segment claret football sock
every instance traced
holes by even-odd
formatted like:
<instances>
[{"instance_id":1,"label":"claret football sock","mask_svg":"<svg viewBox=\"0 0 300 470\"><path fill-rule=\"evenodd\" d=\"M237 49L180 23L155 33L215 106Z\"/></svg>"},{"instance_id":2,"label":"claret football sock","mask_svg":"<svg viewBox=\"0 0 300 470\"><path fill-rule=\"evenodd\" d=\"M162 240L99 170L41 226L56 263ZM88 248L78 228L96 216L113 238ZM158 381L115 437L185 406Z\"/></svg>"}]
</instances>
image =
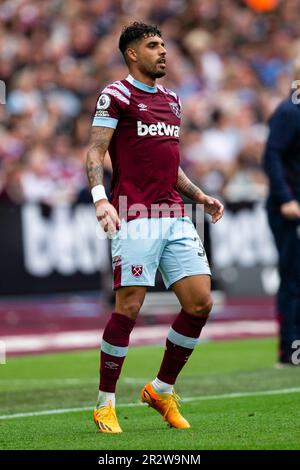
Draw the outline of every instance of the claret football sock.
<instances>
[{"instance_id":1,"label":"claret football sock","mask_svg":"<svg viewBox=\"0 0 300 470\"><path fill-rule=\"evenodd\" d=\"M135 324L136 321L122 314L116 313L112 313L111 317L105 328L101 345L100 374L100 379L99 390L115 394L116 384L121 372L122 366L128 350L129 340L131 332Z\"/></svg>"},{"instance_id":2,"label":"claret football sock","mask_svg":"<svg viewBox=\"0 0 300 470\"><path fill-rule=\"evenodd\" d=\"M171 394L173 391L173 386L160 380L156 377L154 381L151 382L151 384L154 390L159 394L168 393L166 394Z\"/></svg>"},{"instance_id":3,"label":"claret football sock","mask_svg":"<svg viewBox=\"0 0 300 470\"><path fill-rule=\"evenodd\" d=\"M196 345L202 329L207 320L207 317L191 315L183 310L181 311L173 323L168 333L166 344L165 352L157 378L161 381L168 384L174 385L176 381L177 377L184 366Z\"/></svg>"},{"instance_id":4,"label":"claret football sock","mask_svg":"<svg viewBox=\"0 0 300 470\"><path fill-rule=\"evenodd\" d=\"M96 406L97 409L104 406L108 406L111 404L112 407L115 408L115 393L106 392L99 390L98 398Z\"/></svg>"}]
</instances>

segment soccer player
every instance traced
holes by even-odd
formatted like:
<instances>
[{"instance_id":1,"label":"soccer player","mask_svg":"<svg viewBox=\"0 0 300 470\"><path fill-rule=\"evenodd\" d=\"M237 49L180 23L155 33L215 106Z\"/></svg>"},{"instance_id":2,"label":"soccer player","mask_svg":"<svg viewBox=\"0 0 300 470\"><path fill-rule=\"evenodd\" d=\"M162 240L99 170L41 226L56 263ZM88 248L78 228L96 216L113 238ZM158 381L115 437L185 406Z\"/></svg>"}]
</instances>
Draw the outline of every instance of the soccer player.
<instances>
[{"instance_id":1,"label":"soccer player","mask_svg":"<svg viewBox=\"0 0 300 470\"><path fill-rule=\"evenodd\" d=\"M278 365L286 364L297 365L293 360L293 354L300 343L300 142L300 121L299 90L297 90L278 106L270 120L270 131L264 157L264 167L270 182L270 188L267 209L270 227L273 233L279 256L279 270L281 281L277 296L277 308L279 320L279 338ZM294 78L299 80L300 74L300 58L294 62Z\"/></svg>"},{"instance_id":2,"label":"soccer player","mask_svg":"<svg viewBox=\"0 0 300 470\"><path fill-rule=\"evenodd\" d=\"M157 376L152 382L145 385L141 393L142 400L157 411L170 426L177 428L190 428L189 422L178 412L178 396L174 393L173 385L196 345L202 329L212 308L210 271L202 243L190 219L185 214L180 192L197 203L202 204L214 223L220 219L223 213L223 205L217 200L205 194L189 180L179 165L179 136L181 105L176 93L156 84L156 80L166 74L166 49L161 34L157 27L135 22L124 30L120 37L119 46L129 70L127 78L108 85L101 93L98 100L92 129L90 146L87 155L87 172L98 219L104 230L112 234L112 251L114 286L116 293L115 309L105 328L101 345L99 397L94 413L94 420L100 432L109 433L122 432L117 419L115 408L115 389L128 348L130 335L145 297L147 286L154 286L157 267L161 271L166 288L171 286L179 300L182 309L169 330L163 359ZM113 170L110 203L103 188L103 160L108 149L111 158ZM135 235L138 230L150 235L139 240ZM122 208L124 196L128 199L126 214ZM158 231L160 236L152 236Z\"/></svg>"}]
</instances>

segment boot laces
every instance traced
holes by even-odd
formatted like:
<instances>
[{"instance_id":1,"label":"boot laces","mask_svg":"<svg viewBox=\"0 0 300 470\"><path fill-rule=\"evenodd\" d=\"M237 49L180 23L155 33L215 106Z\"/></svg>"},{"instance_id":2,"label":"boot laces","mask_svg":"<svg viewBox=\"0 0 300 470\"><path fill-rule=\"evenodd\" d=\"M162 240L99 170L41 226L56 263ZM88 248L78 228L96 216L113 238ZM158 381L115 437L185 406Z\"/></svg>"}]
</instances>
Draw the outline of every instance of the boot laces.
<instances>
[{"instance_id":1,"label":"boot laces","mask_svg":"<svg viewBox=\"0 0 300 470\"><path fill-rule=\"evenodd\" d=\"M110 421L115 419L115 411L112 405L112 401L110 399L109 402L107 413L108 420Z\"/></svg>"},{"instance_id":2,"label":"boot laces","mask_svg":"<svg viewBox=\"0 0 300 470\"><path fill-rule=\"evenodd\" d=\"M175 409L178 410L180 406L181 406L179 402L180 400L180 396L175 393L175 391L174 390L166 400L166 404L167 404L166 410L163 416L163 420L165 420L168 413L171 409Z\"/></svg>"},{"instance_id":3,"label":"boot laces","mask_svg":"<svg viewBox=\"0 0 300 470\"><path fill-rule=\"evenodd\" d=\"M106 418L110 421L115 419L115 411L112 405L112 401L110 400L109 399L108 406L105 407L105 411L102 407L97 410L98 412L98 418L103 419L103 417L108 417ZM103 413L104 412L106 413Z\"/></svg>"}]
</instances>

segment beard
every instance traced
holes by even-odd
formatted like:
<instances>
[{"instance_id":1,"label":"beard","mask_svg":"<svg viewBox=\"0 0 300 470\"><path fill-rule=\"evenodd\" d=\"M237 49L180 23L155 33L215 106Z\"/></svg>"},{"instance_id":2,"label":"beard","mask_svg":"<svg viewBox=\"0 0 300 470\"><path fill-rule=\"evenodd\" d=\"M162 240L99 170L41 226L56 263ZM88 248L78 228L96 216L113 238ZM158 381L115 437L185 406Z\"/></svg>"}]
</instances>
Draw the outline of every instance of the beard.
<instances>
[{"instance_id":1,"label":"beard","mask_svg":"<svg viewBox=\"0 0 300 470\"><path fill-rule=\"evenodd\" d=\"M150 78L155 80L156 79L164 77L166 75L166 71L161 69L156 68L156 66L151 68L148 66L145 65L141 67L141 72L150 77Z\"/></svg>"},{"instance_id":2,"label":"beard","mask_svg":"<svg viewBox=\"0 0 300 470\"><path fill-rule=\"evenodd\" d=\"M151 76L151 78L156 79L164 77L166 75L166 71L164 70L159 70L154 72L153 72Z\"/></svg>"}]
</instances>

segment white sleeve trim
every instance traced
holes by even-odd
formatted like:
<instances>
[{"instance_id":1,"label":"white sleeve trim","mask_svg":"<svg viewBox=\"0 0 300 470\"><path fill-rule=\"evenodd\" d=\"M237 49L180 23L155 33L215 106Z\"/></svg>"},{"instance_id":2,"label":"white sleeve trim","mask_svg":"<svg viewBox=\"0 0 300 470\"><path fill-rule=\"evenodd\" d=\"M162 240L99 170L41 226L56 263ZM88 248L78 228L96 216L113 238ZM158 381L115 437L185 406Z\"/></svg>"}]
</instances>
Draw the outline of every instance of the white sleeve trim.
<instances>
[{"instance_id":1,"label":"white sleeve trim","mask_svg":"<svg viewBox=\"0 0 300 470\"><path fill-rule=\"evenodd\" d=\"M118 123L118 119L106 117L94 117L93 121L92 126L96 126L109 127L114 129L116 128Z\"/></svg>"}]
</instances>

